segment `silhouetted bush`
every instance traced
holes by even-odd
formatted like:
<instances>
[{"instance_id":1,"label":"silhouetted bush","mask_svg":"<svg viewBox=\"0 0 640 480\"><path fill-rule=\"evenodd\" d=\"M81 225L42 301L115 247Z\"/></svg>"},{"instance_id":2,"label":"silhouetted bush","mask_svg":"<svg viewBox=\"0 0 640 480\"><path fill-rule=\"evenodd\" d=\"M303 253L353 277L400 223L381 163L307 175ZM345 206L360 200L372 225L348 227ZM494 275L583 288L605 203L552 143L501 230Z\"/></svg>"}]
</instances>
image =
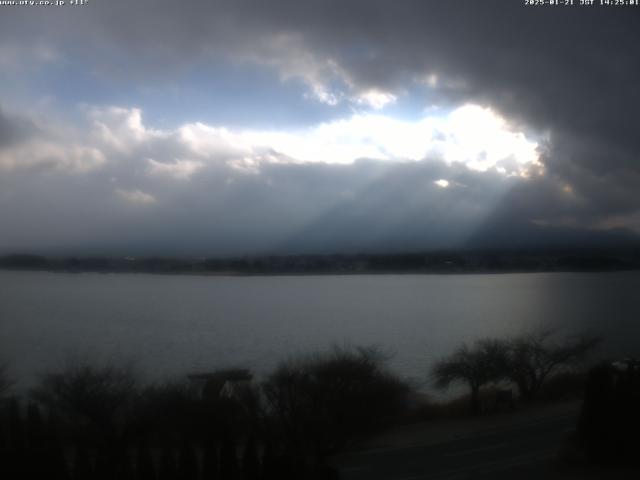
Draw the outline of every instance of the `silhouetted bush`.
<instances>
[{"instance_id":1,"label":"silhouetted bush","mask_svg":"<svg viewBox=\"0 0 640 480\"><path fill-rule=\"evenodd\" d=\"M580 371L567 371L556 374L547 379L540 389L537 398L544 401L556 401L576 399L582 399L584 394L587 378L586 372Z\"/></svg>"},{"instance_id":2,"label":"silhouetted bush","mask_svg":"<svg viewBox=\"0 0 640 480\"><path fill-rule=\"evenodd\" d=\"M156 480L156 471L151 451L146 442L142 442L138 445L136 462L137 480Z\"/></svg>"},{"instance_id":3,"label":"silhouetted bush","mask_svg":"<svg viewBox=\"0 0 640 480\"><path fill-rule=\"evenodd\" d=\"M209 443L205 445L203 453L203 463L202 467L203 473L203 478L207 480L215 480L221 478L219 474L219 464L217 444L213 443Z\"/></svg>"},{"instance_id":4,"label":"silhouetted bush","mask_svg":"<svg viewBox=\"0 0 640 480\"><path fill-rule=\"evenodd\" d=\"M127 445L125 444L119 444L116 448L112 457L114 464L114 474L110 477L114 480L135 480L135 472L132 458Z\"/></svg>"},{"instance_id":5,"label":"silhouetted bush","mask_svg":"<svg viewBox=\"0 0 640 480\"><path fill-rule=\"evenodd\" d=\"M14 382L10 377L7 366L2 364L0 367L0 400L4 399L9 393L12 387Z\"/></svg>"},{"instance_id":6,"label":"silhouetted bush","mask_svg":"<svg viewBox=\"0 0 640 480\"><path fill-rule=\"evenodd\" d=\"M76 448L75 452L74 463L73 476L74 480L88 480L94 478L94 469L92 460L89 451L85 448L80 446Z\"/></svg>"},{"instance_id":7,"label":"silhouetted bush","mask_svg":"<svg viewBox=\"0 0 640 480\"><path fill-rule=\"evenodd\" d=\"M191 443L187 440L185 440L180 450L178 460L178 470L181 480L198 480L199 476L198 459L195 449Z\"/></svg>"},{"instance_id":8,"label":"silhouetted bush","mask_svg":"<svg viewBox=\"0 0 640 480\"><path fill-rule=\"evenodd\" d=\"M209 427L206 416L201 410L202 405L195 393L191 390L186 382L168 382L160 384L151 385L141 389L133 404L132 411L132 430L136 436L144 438L151 438L163 444L171 444L177 447L186 436L194 440L200 436L202 429Z\"/></svg>"},{"instance_id":9,"label":"silhouetted bush","mask_svg":"<svg viewBox=\"0 0 640 480\"><path fill-rule=\"evenodd\" d=\"M159 467L158 474L158 480L176 480L179 478L177 470L176 461L173 449L166 445L161 451Z\"/></svg>"},{"instance_id":10,"label":"silhouetted bush","mask_svg":"<svg viewBox=\"0 0 640 480\"><path fill-rule=\"evenodd\" d=\"M25 464L27 475L33 478L42 478L48 474L48 466L46 463L47 445L45 427L38 405L33 404L29 404L27 410L26 433L26 464Z\"/></svg>"},{"instance_id":11,"label":"silhouetted bush","mask_svg":"<svg viewBox=\"0 0 640 480\"><path fill-rule=\"evenodd\" d=\"M343 447L351 440L380 426L382 420L397 415L406 408L409 386L386 369L384 364L387 359L377 348L335 348L330 351L302 357L281 363L263 385L269 413L275 420L275 426L285 442L287 452L296 461L308 459L315 464L326 455Z\"/></svg>"},{"instance_id":12,"label":"silhouetted bush","mask_svg":"<svg viewBox=\"0 0 640 480\"><path fill-rule=\"evenodd\" d=\"M256 442L254 438L250 437L246 443L242 457L242 471L244 480L258 480L260 476L260 471L261 469Z\"/></svg>"},{"instance_id":13,"label":"silhouetted bush","mask_svg":"<svg viewBox=\"0 0 640 480\"><path fill-rule=\"evenodd\" d=\"M283 361L260 385L253 382L251 372L245 369L228 369L190 375L183 381L141 385L128 367L77 364L43 376L30 395L37 403L21 403L16 399L3 402L0 436L0 461L10 478L45 477L52 480L182 480L325 479L336 478L337 472L326 463L327 457L388 423L405 417L414 396L410 386L391 372L386 365L389 357L376 348L353 347L336 348ZM477 412L484 392L490 397L491 391L479 387L507 376L512 362L518 359L518 365L546 366L537 378L545 380L591 347L585 344L564 343L556 351L541 342L505 342L488 339L461 348L434 366L433 375L442 387L456 380L468 383L472 392L463 401ZM618 391L633 389L632 384L621 380L616 383ZM549 364L537 363L540 358L553 360ZM0 369L0 387L4 371ZM532 391L539 392L541 382Z\"/></svg>"},{"instance_id":14,"label":"silhouetted bush","mask_svg":"<svg viewBox=\"0 0 640 480\"><path fill-rule=\"evenodd\" d=\"M604 364L594 367L590 370L587 382L583 407L578 426L579 437L589 458L596 463L638 463L638 449L640 445L640 410L640 362L633 361L614 364Z\"/></svg>"},{"instance_id":15,"label":"silhouetted bush","mask_svg":"<svg viewBox=\"0 0 640 480\"><path fill-rule=\"evenodd\" d=\"M70 365L60 373L50 373L43 376L39 385L32 390L32 397L66 422L67 426L74 430L74 434L83 436L89 440L105 443L114 441L124 433L130 419L132 403L137 394L138 386L135 378L130 368L126 367L103 366L99 367L87 364Z\"/></svg>"},{"instance_id":16,"label":"silhouetted bush","mask_svg":"<svg viewBox=\"0 0 640 480\"><path fill-rule=\"evenodd\" d=\"M65 454L64 447L59 431L58 424L56 417L51 411L47 417L46 428L46 456L44 461L47 466L47 478L50 480L68 480L70 471Z\"/></svg>"},{"instance_id":17,"label":"silhouetted bush","mask_svg":"<svg viewBox=\"0 0 640 480\"><path fill-rule=\"evenodd\" d=\"M24 417L22 410L17 398L11 398L5 405L3 409L3 440L4 445L2 456L4 461L3 468L9 478L18 478L26 476L27 470L25 467L27 459L26 429Z\"/></svg>"},{"instance_id":18,"label":"silhouetted bush","mask_svg":"<svg viewBox=\"0 0 640 480\"><path fill-rule=\"evenodd\" d=\"M223 436L221 444L220 457L220 475L222 479L227 479L232 480L237 478L239 473L236 441L233 435L230 431L226 431Z\"/></svg>"},{"instance_id":19,"label":"silhouetted bush","mask_svg":"<svg viewBox=\"0 0 640 480\"><path fill-rule=\"evenodd\" d=\"M258 388L247 369L230 369L192 375L187 380L141 386L129 368L80 364L43 376L31 396L37 403L22 404L16 399L4 402L0 434L0 462L9 478L43 477L53 480L183 480L324 479L337 478L337 472L326 463L327 456L407 413L412 389L385 367L388 357L375 348L350 347L301 356L281 363ZM461 348L434 366L433 374L441 387L460 380L472 387L469 395L443 405L428 405L421 414L427 417L460 415L471 404L477 413L482 402L492 402L495 392L480 386L528 372L531 384L522 390L549 398L561 396L575 375L565 368L592 348L590 342L565 342L552 346L542 337L522 337L511 342L488 339ZM630 430L623 427L613 432L605 423L591 419L582 428L590 452L604 453L604 458L616 456L606 448L629 455ZM634 384L631 377L617 376L612 387L617 403L603 403L617 412L607 422L622 426L621 412L633 419ZM602 404L597 388L590 406ZM609 438L610 445L597 443ZM4 371L0 368L0 387Z\"/></svg>"}]
</instances>

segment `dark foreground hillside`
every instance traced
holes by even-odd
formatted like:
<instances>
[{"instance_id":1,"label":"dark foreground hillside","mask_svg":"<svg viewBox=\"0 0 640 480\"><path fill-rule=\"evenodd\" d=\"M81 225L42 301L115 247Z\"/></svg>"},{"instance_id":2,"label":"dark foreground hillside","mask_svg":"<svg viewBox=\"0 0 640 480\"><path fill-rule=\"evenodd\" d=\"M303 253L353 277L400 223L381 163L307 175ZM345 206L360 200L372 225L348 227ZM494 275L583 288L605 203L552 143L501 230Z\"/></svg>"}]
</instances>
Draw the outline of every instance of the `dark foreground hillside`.
<instances>
[{"instance_id":1,"label":"dark foreground hillside","mask_svg":"<svg viewBox=\"0 0 640 480\"><path fill-rule=\"evenodd\" d=\"M477 403L471 394L445 404L430 403L385 367L386 358L378 349L357 347L331 350L284 361L260 383L244 368L195 373L182 380L159 384L143 384L127 367L76 365L45 375L27 397L11 397L9 377L1 371L0 462L3 478L50 478L56 480L146 480L361 479L540 478L599 478L593 472L612 478L628 478L629 472L638 473L640 364L634 360L597 364L585 374L567 369L547 379L534 396L517 396L499 386L484 386ZM479 358L487 369L487 340L466 348L467 358L455 352L446 360L450 363L462 359L469 365ZM515 339L506 353L518 352L524 340ZM568 350L566 342L557 347ZM543 350L536 351L538 361Z\"/></svg>"}]
</instances>

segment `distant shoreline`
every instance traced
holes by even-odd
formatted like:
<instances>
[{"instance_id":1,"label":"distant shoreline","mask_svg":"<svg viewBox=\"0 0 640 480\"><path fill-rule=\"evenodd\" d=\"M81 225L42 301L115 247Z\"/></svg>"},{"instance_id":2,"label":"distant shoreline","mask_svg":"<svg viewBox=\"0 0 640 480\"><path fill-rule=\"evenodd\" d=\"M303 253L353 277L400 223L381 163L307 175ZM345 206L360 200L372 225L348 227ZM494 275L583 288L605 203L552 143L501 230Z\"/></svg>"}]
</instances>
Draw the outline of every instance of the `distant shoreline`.
<instances>
[{"instance_id":1,"label":"distant shoreline","mask_svg":"<svg viewBox=\"0 0 640 480\"><path fill-rule=\"evenodd\" d=\"M85 270L77 271L34 269L20 269L0 267L0 272L22 272L76 275L88 274L121 275L185 276L214 277L304 277L343 276L347 277L358 276L412 275L416 276L423 275L443 276L458 275L499 275L522 274L569 273L608 273L639 272L640 268L609 270L494 270L481 271L477 270L469 271L373 271L351 272L332 271L320 272L278 272L268 273L264 272L258 273L234 272L194 272L190 271L180 272L120 271L107 271Z\"/></svg>"},{"instance_id":2,"label":"distant shoreline","mask_svg":"<svg viewBox=\"0 0 640 480\"><path fill-rule=\"evenodd\" d=\"M595 269L551 270L479 270L457 271L374 271L345 272L341 271L307 272L258 272L254 273L246 272L199 272L187 271L179 272L145 271L93 270L77 270L73 271L67 270L36 269L20 268L10 268L0 267L0 271L7 272L24 272L78 275L83 274L114 274L137 275L181 276L226 277L295 277L318 276L355 276L378 275L438 275L442 276L455 275L488 275L493 274L497 275L520 274L553 273L615 273L640 271L640 268L608 269L599 270Z\"/></svg>"},{"instance_id":3,"label":"distant shoreline","mask_svg":"<svg viewBox=\"0 0 640 480\"><path fill-rule=\"evenodd\" d=\"M38 271L54 273L130 273L174 275L225 276L315 276L338 275L428 275L473 274L569 273L576 272L604 273L602 272L640 271L640 249L621 250L586 249L580 250L503 250L390 254L355 254L267 256L252 256L228 258L118 257L47 257L30 254L16 254L0 257L0 270L11 271Z\"/></svg>"}]
</instances>

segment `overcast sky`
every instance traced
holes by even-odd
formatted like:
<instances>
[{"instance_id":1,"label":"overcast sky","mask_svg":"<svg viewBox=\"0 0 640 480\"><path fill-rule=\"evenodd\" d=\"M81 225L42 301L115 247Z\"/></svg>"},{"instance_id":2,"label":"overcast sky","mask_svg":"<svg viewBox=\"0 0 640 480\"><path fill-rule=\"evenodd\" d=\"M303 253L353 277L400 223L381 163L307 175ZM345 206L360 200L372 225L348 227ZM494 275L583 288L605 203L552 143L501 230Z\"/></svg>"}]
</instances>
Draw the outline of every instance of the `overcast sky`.
<instances>
[{"instance_id":1,"label":"overcast sky","mask_svg":"<svg viewBox=\"0 0 640 480\"><path fill-rule=\"evenodd\" d=\"M85 6L0 6L0 251L207 255L321 252L397 251L474 247L589 243L632 238L640 232L640 7L525 7L524 1L326 0L90 0Z\"/></svg>"}]
</instances>

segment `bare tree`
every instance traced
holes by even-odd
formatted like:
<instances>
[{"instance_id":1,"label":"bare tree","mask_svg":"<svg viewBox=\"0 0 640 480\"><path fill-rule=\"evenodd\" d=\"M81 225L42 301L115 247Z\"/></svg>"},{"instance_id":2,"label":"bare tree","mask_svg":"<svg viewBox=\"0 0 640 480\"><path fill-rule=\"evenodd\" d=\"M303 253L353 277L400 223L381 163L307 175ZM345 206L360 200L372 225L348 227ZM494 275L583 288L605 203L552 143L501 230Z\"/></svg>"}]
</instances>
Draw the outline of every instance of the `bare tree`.
<instances>
[{"instance_id":1,"label":"bare tree","mask_svg":"<svg viewBox=\"0 0 640 480\"><path fill-rule=\"evenodd\" d=\"M544 330L539 332L519 337L509 342L509 354L507 376L517 385L521 399L529 401L535 399L546 379L560 370L568 368L585 358L601 342L599 337L585 335L564 339L558 342L553 342L554 330Z\"/></svg>"},{"instance_id":2,"label":"bare tree","mask_svg":"<svg viewBox=\"0 0 640 480\"><path fill-rule=\"evenodd\" d=\"M500 380L505 376L508 353L508 347L505 342L494 339L482 339L475 342L471 347L464 343L449 356L442 359L433 366L431 374L438 388L446 388L451 384L457 382L467 383L471 391L470 407L472 414L478 414L480 410L480 402L479 395L481 387L487 383Z\"/></svg>"},{"instance_id":3,"label":"bare tree","mask_svg":"<svg viewBox=\"0 0 640 480\"><path fill-rule=\"evenodd\" d=\"M58 414L69 419L77 425L85 425L94 430L101 435L114 436L122 425L126 409L137 391L137 383L130 367L104 366L95 366L87 364L71 365L61 372L47 374L42 377L40 385L32 390L32 397Z\"/></svg>"}]
</instances>

